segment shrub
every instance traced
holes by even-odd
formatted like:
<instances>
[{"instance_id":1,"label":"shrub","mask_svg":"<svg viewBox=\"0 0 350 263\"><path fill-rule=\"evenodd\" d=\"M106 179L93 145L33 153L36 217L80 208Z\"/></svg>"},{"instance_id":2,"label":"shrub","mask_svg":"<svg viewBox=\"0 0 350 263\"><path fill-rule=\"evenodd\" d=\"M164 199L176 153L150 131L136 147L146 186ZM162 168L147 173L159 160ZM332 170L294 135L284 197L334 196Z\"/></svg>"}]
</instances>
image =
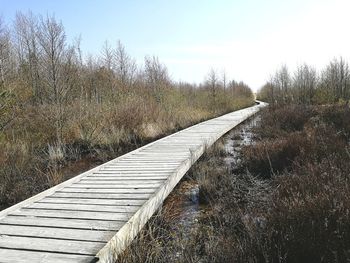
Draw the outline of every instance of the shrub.
<instances>
[{"instance_id":1,"label":"shrub","mask_svg":"<svg viewBox=\"0 0 350 263\"><path fill-rule=\"evenodd\" d=\"M350 168L347 164L347 172L337 167L335 163L330 164L325 161L319 163L306 165L297 170L292 173L288 173L275 179L274 185L278 186L271 199L271 207L267 212L266 219L267 225L265 231L267 234L269 259L273 262L345 262L349 259L350 253L350 199L348 194L350 189L350 180L348 174Z\"/></svg>"},{"instance_id":2,"label":"shrub","mask_svg":"<svg viewBox=\"0 0 350 263\"><path fill-rule=\"evenodd\" d=\"M273 174L282 172L290 169L292 165L294 160L299 156L302 150L308 143L308 141L304 133L300 132L295 132L285 137L276 139L267 139L260 141L255 144L251 146L244 147L242 153L243 151L244 160L241 167L248 170L255 175L259 175L265 178L270 178Z\"/></svg>"},{"instance_id":3,"label":"shrub","mask_svg":"<svg viewBox=\"0 0 350 263\"><path fill-rule=\"evenodd\" d=\"M275 138L286 135L291 132L302 131L304 126L309 119L316 114L314 110L309 106L301 105L289 105L282 107L270 107L264 110L262 114L262 123L264 124L256 128L256 132L260 138Z\"/></svg>"},{"instance_id":4,"label":"shrub","mask_svg":"<svg viewBox=\"0 0 350 263\"><path fill-rule=\"evenodd\" d=\"M322 113L322 119L327 123L333 125L336 129L344 134L349 141L350 137L350 109L348 105L344 106L335 106L327 107Z\"/></svg>"}]
</instances>

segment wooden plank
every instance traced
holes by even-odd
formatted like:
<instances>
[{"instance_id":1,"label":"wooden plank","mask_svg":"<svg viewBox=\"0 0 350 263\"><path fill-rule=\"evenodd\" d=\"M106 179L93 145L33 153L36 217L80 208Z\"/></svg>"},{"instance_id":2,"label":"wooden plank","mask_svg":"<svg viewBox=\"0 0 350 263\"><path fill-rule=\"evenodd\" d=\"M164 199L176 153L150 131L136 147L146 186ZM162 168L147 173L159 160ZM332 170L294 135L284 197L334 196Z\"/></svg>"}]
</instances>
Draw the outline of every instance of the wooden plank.
<instances>
[{"instance_id":1,"label":"wooden plank","mask_svg":"<svg viewBox=\"0 0 350 263\"><path fill-rule=\"evenodd\" d=\"M170 148L166 147L168 146L163 146L159 148L154 148L146 149L138 154L142 155L140 154L146 154L150 153L153 158L158 158L162 156L168 156L170 157L177 153L177 152L182 153L184 158L187 159L189 155L190 157L191 151L192 151L197 148L201 146L199 145L196 146L190 147L181 147L178 151L174 149Z\"/></svg>"},{"instance_id":2,"label":"wooden plank","mask_svg":"<svg viewBox=\"0 0 350 263\"><path fill-rule=\"evenodd\" d=\"M161 166L147 165L143 165L135 166L131 165L117 166L119 165L109 166L104 168L99 171L102 171L107 170L126 171L137 171L148 172L161 171L165 172L169 171L170 172L177 168L179 165L178 163L177 165L165 166L166 165L159 167Z\"/></svg>"},{"instance_id":3,"label":"wooden plank","mask_svg":"<svg viewBox=\"0 0 350 263\"><path fill-rule=\"evenodd\" d=\"M149 150L158 150L169 149L174 152L180 152L178 153L185 151L185 152L192 148L195 148L200 146L203 142L199 142L194 144L192 143L185 142L181 143L177 143L172 141L167 141L162 144L157 144L150 147L146 149L144 149L144 151Z\"/></svg>"},{"instance_id":4,"label":"wooden plank","mask_svg":"<svg viewBox=\"0 0 350 263\"><path fill-rule=\"evenodd\" d=\"M108 184L110 185L102 184L95 184L77 183L73 185L72 185L68 188L80 188L99 189L125 189L129 188L134 189L154 189L158 188L161 184L162 183L154 184L149 184L145 182L141 183L143 184L119 184L119 183L115 185Z\"/></svg>"},{"instance_id":5,"label":"wooden plank","mask_svg":"<svg viewBox=\"0 0 350 263\"><path fill-rule=\"evenodd\" d=\"M120 205L116 206L108 205L110 206L105 205L101 205L79 204L71 204L51 203L35 203L31 205L21 209L28 209L37 208L41 209L62 210L84 211L106 212L124 212L125 210L129 212L136 212L140 207L140 205Z\"/></svg>"},{"instance_id":6,"label":"wooden plank","mask_svg":"<svg viewBox=\"0 0 350 263\"><path fill-rule=\"evenodd\" d=\"M171 138L168 138L167 141L160 142L156 145L167 145L167 143L171 143L175 145L178 144L178 145L182 145L184 143L188 144L187 143L196 145L198 144L202 144L205 140L208 134L208 133L200 135L195 135L199 133L197 132L186 132L178 134L176 134L178 135ZM190 135L192 136L187 136Z\"/></svg>"},{"instance_id":7,"label":"wooden plank","mask_svg":"<svg viewBox=\"0 0 350 263\"><path fill-rule=\"evenodd\" d=\"M131 188L123 189L98 189L78 188L71 188L67 187L59 191L56 192L59 193L102 193L100 194L107 193L121 193L125 194L144 193L153 193L157 190L153 188L151 189L135 189Z\"/></svg>"},{"instance_id":8,"label":"wooden plank","mask_svg":"<svg viewBox=\"0 0 350 263\"><path fill-rule=\"evenodd\" d=\"M161 164L173 164L177 165L181 163L181 160L173 160L173 162L170 158L164 159L152 159L151 160L146 162L146 164L156 164L154 165ZM141 159L140 161L140 163L138 158L132 158L132 156L127 156L122 159L114 161L116 162L110 163L115 165L120 163L121 164L132 164L136 162L141 164L144 163Z\"/></svg>"},{"instance_id":9,"label":"wooden plank","mask_svg":"<svg viewBox=\"0 0 350 263\"><path fill-rule=\"evenodd\" d=\"M10 215L0 220L0 224L9 225L35 226L54 227L61 228L78 229L95 230L114 231L119 229L126 223L121 221L92 220L72 219L69 220L61 218L47 218L24 216L10 216Z\"/></svg>"},{"instance_id":10,"label":"wooden plank","mask_svg":"<svg viewBox=\"0 0 350 263\"><path fill-rule=\"evenodd\" d=\"M157 174L151 173L146 174L138 173L124 173L106 172L102 172L100 173L95 173L85 177L82 179L97 178L107 177L126 178L143 178L147 179L152 178L158 178L161 180L165 179L172 173L155 173Z\"/></svg>"},{"instance_id":11,"label":"wooden plank","mask_svg":"<svg viewBox=\"0 0 350 263\"><path fill-rule=\"evenodd\" d=\"M109 180L91 180L83 179L79 182L82 184L96 184L121 185L126 185L126 184L130 185L145 184L143 183L152 184L161 184L166 180L164 179L157 180L149 179L141 179L143 180L132 179L126 180L128 179L120 180L114 180L114 182Z\"/></svg>"},{"instance_id":12,"label":"wooden plank","mask_svg":"<svg viewBox=\"0 0 350 263\"><path fill-rule=\"evenodd\" d=\"M171 149L163 148L165 149L158 149L146 148L139 153L140 155L145 154L150 154L153 156L159 156L164 154L168 154L172 156L186 157L189 155L190 151L190 149L175 151Z\"/></svg>"},{"instance_id":13,"label":"wooden plank","mask_svg":"<svg viewBox=\"0 0 350 263\"><path fill-rule=\"evenodd\" d=\"M99 220L118 221L127 221L132 213L127 211L123 212L114 213L108 212L81 211L61 210L34 209L21 209L11 213L11 215L20 216L44 217L51 218L79 219Z\"/></svg>"},{"instance_id":14,"label":"wooden plank","mask_svg":"<svg viewBox=\"0 0 350 263\"><path fill-rule=\"evenodd\" d=\"M153 161L155 160L160 161L168 161L181 162L185 160L186 160L187 156L178 157L169 155L167 156L162 155L157 157L157 159L154 158L150 156L143 154L138 153L128 156L125 157L121 160L126 161L144 161L142 160Z\"/></svg>"},{"instance_id":15,"label":"wooden plank","mask_svg":"<svg viewBox=\"0 0 350 263\"><path fill-rule=\"evenodd\" d=\"M121 171L132 171L139 172L137 171L146 172L158 172L156 171L170 172L177 168L177 166L162 167L150 166L145 167L147 166L142 167L142 166L137 167L133 167L129 166L130 167L112 166L107 166L102 168L98 171L110 170Z\"/></svg>"},{"instance_id":16,"label":"wooden plank","mask_svg":"<svg viewBox=\"0 0 350 263\"><path fill-rule=\"evenodd\" d=\"M100 174L96 175L93 175L85 177L83 180L127 180L149 180L147 179L154 180L164 180L168 178L168 176L162 175L157 176L155 175L141 176L143 175L128 175L122 174L124 175L116 174ZM81 179L80 183L82 181Z\"/></svg>"},{"instance_id":17,"label":"wooden plank","mask_svg":"<svg viewBox=\"0 0 350 263\"><path fill-rule=\"evenodd\" d=\"M152 172L158 172L156 171L163 172L171 172L177 168L178 167L168 167L164 168L156 167L122 167L114 166L116 167L109 166L107 167L102 168L98 171L109 171L124 172L128 171L135 172L139 171L143 173L143 172L147 171Z\"/></svg>"},{"instance_id":18,"label":"wooden plank","mask_svg":"<svg viewBox=\"0 0 350 263\"><path fill-rule=\"evenodd\" d=\"M162 184L158 184L157 183L158 187L156 187L151 183L147 185L150 187L138 187L134 185L136 184L131 183L128 185L124 184L123 186L119 185L119 181L115 182L116 181L97 181L99 182L91 181L85 181L80 185L76 185L68 188L77 188L94 189L120 189L114 193L118 194L116 193L125 194L129 194L129 192L133 192L131 190L135 190L135 194L146 194L152 192L148 190L142 193L142 189L156 189ZM130 191L126 193L123 193L124 192L120 190L125 188L125 192L129 189L130 189ZM128 199L128 196L125 196L121 199ZM63 191L58 191L55 193L60 193ZM55 194L51 196L53 197L57 197ZM120 199L119 197L115 198L115 197L112 198L116 199ZM100 193L104 192L101 190ZM94 197L90 197L88 198L92 198Z\"/></svg>"},{"instance_id":19,"label":"wooden plank","mask_svg":"<svg viewBox=\"0 0 350 263\"><path fill-rule=\"evenodd\" d=\"M137 154L132 154L134 155L127 156L122 159L122 160L129 161L153 161L156 159L150 156ZM165 155L157 157L156 161L178 161L180 162L185 161L187 156L182 157L168 156L163 156Z\"/></svg>"},{"instance_id":20,"label":"wooden plank","mask_svg":"<svg viewBox=\"0 0 350 263\"><path fill-rule=\"evenodd\" d=\"M146 157L139 156L141 157L133 158L127 159L128 161L141 162L149 162L153 160L153 157L147 156L149 157L145 156ZM187 160L187 156L186 158L177 159L180 163L180 164L185 161ZM171 157L163 156L164 157L163 160L167 160L171 161L172 159ZM156 157L159 158L161 157Z\"/></svg>"},{"instance_id":21,"label":"wooden plank","mask_svg":"<svg viewBox=\"0 0 350 263\"><path fill-rule=\"evenodd\" d=\"M172 173L172 171L140 171L142 170L136 171L116 171L103 170L92 173L91 175L102 174L107 174L124 175L131 175L129 176L136 175L146 175L144 176L153 175L167 175Z\"/></svg>"},{"instance_id":22,"label":"wooden plank","mask_svg":"<svg viewBox=\"0 0 350 263\"><path fill-rule=\"evenodd\" d=\"M0 248L5 248L26 250L37 251L52 252L67 253L71 253L77 255L88 255L93 256L103 247L103 243L99 242L82 241L66 240L62 240L42 238L21 237L9 236L0 236Z\"/></svg>"},{"instance_id":23,"label":"wooden plank","mask_svg":"<svg viewBox=\"0 0 350 263\"><path fill-rule=\"evenodd\" d=\"M164 157L164 152L154 152L151 150L147 150L147 152L146 149L137 153L137 156L144 157L148 157L152 156L152 158L159 158ZM190 155L190 151L188 151L184 153L179 154L175 153L173 153L170 151L166 153L170 156L168 157L177 158L181 158L185 159L189 157Z\"/></svg>"},{"instance_id":24,"label":"wooden plank","mask_svg":"<svg viewBox=\"0 0 350 263\"><path fill-rule=\"evenodd\" d=\"M157 168L176 167L180 164L178 163L140 163L136 161L134 162L121 162L113 164L110 164L106 167L112 167L129 168L129 167L136 168Z\"/></svg>"},{"instance_id":25,"label":"wooden plank","mask_svg":"<svg viewBox=\"0 0 350 263\"><path fill-rule=\"evenodd\" d=\"M89 183L103 184L104 182L112 184L112 182L110 182L111 179L117 183L114 184L118 184L122 186L124 185L128 185L133 184L131 185L146 184L161 184L169 177L167 176L163 176L159 179L153 179L151 176L142 178L140 179L136 177L131 177L129 178L125 176L124 178L119 176L118 174L108 174L108 175L93 177L85 178L79 181L79 184L91 184ZM106 181L103 180L103 177L106 177Z\"/></svg>"},{"instance_id":26,"label":"wooden plank","mask_svg":"<svg viewBox=\"0 0 350 263\"><path fill-rule=\"evenodd\" d=\"M169 143L176 143L181 144L191 143L193 140L200 145L201 144L205 143L208 137L215 135L215 132L200 133L199 131L194 131L191 133L192 132L187 132L175 137L171 138L171 140L169 140ZM203 129L205 129L205 127L200 128Z\"/></svg>"},{"instance_id":27,"label":"wooden plank","mask_svg":"<svg viewBox=\"0 0 350 263\"><path fill-rule=\"evenodd\" d=\"M129 206L136 205L141 205L147 200L137 200L133 199L127 200L122 200L102 199L86 199L80 198L82 199L70 198L56 198L48 197L46 198L38 201L37 203L46 203L73 204L77 204L100 205L109 206L107 205L114 206L118 206L127 205L125 206L131 205Z\"/></svg>"},{"instance_id":28,"label":"wooden plank","mask_svg":"<svg viewBox=\"0 0 350 263\"><path fill-rule=\"evenodd\" d=\"M137 162L140 165L146 165L148 166L155 165L153 166L162 165L168 164L176 166L180 165L183 160L179 160L173 161L172 162L170 158L166 159L162 159L165 161L159 161L155 162L151 159L147 160L137 159L139 158L135 158L131 159L123 160L123 163L121 164L126 165L133 166L133 164ZM117 163L113 164L115 165L119 164Z\"/></svg>"},{"instance_id":29,"label":"wooden plank","mask_svg":"<svg viewBox=\"0 0 350 263\"><path fill-rule=\"evenodd\" d=\"M30 262L41 263L82 263L93 262L94 258L93 256L87 256L71 254L54 253L48 252L29 251L25 250L8 249L0 248L0 259L2 263L26 263Z\"/></svg>"},{"instance_id":30,"label":"wooden plank","mask_svg":"<svg viewBox=\"0 0 350 263\"><path fill-rule=\"evenodd\" d=\"M115 231L99 231L95 230L75 229L56 228L50 227L25 226L15 225L0 225L0 236L5 235L13 236L34 237L49 238L53 239L76 240L98 242L105 242L109 241L111 237L115 234Z\"/></svg>"},{"instance_id":31,"label":"wooden plank","mask_svg":"<svg viewBox=\"0 0 350 263\"><path fill-rule=\"evenodd\" d=\"M143 176L147 177L158 176L164 176L168 177L169 174L170 176L172 172L162 172L146 173L138 172L140 173L130 172L132 171L126 172L108 171L102 171L100 172L91 174L91 176L123 176L128 177L128 176L132 177ZM86 178L88 177L84 177L84 179ZM79 183L78 181L77 183Z\"/></svg>"},{"instance_id":32,"label":"wooden plank","mask_svg":"<svg viewBox=\"0 0 350 263\"><path fill-rule=\"evenodd\" d=\"M123 169L123 167L126 171L130 170L127 168L135 168L135 172L138 172L143 170L145 173L151 173L152 171L156 171L156 172L164 170L164 171L171 170L179 166L183 161L184 160L179 161L176 165L174 164L167 166L166 165L158 166L155 164L151 163L152 159L141 159L141 156L140 159L133 159L129 162L134 162L134 163L138 162L138 165L127 164L123 165L116 165L118 164L108 166L102 169L110 168L114 168ZM165 156L167 155L162 155ZM155 170L150 170L153 169Z\"/></svg>"},{"instance_id":33,"label":"wooden plank","mask_svg":"<svg viewBox=\"0 0 350 263\"><path fill-rule=\"evenodd\" d=\"M57 192L50 197L56 197L62 198L60 197L69 198L84 198L103 199L127 199L142 200L146 200L153 194L135 194L137 193L131 194L117 194L107 193L103 194L97 193L85 193L87 194L81 193L63 193Z\"/></svg>"},{"instance_id":34,"label":"wooden plank","mask_svg":"<svg viewBox=\"0 0 350 263\"><path fill-rule=\"evenodd\" d=\"M186 152L190 149L193 148L199 147L203 142L195 144L193 144L189 145L188 143L179 141L174 141L170 142L171 141L151 147L150 149L159 149L166 148L174 150L176 149L180 149ZM170 144L172 144L172 146L167 146Z\"/></svg>"},{"instance_id":35,"label":"wooden plank","mask_svg":"<svg viewBox=\"0 0 350 263\"><path fill-rule=\"evenodd\" d=\"M163 168L172 167L176 167L180 164L178 163L140 163L136 161L132 162L122 162L110 164L107 166L105 167L124 167L129 168L127 167L140 168Z\"/></svg>"},{"instance_id":36,"label":"wooden plank","mask_svg":"<svg viewBox=\"0 0 350 263\"><path fill-rule=\"evenodd\" d=\"M167 176L157 177L137 177L124 177L116 175L110 174L106 175L104 175L93 177L85 178L79 183L98 182L110 182L113 184L117 184L120 182L128 182L133 184L133 185L141 183L148 181L155 181L159 182L156 184L162 183L168 178ZM62 190L58 190L60 191L64 190L63 188Z\"/></svg>"}]
</instances>

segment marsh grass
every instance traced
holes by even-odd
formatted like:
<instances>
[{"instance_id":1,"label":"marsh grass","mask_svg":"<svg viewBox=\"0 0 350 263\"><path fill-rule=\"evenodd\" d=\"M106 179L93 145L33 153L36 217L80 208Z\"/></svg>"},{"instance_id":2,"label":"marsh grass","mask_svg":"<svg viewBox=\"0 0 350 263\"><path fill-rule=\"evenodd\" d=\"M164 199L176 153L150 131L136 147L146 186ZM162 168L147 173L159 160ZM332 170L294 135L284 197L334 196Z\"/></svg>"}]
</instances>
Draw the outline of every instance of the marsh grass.
<instances>
[{"instance_id":1,"label":"marsh grass","mask_svg":"<svg viewBox=\"0 0 350 263\"><path fill-rule=\"evenodd\" d=\"M183 240L181 230L176 228L177 220L163 222L164 214L159 214L149 222L154 232L162 233L151 241L138 238L122 257L120 262L293 262L350 262L350 256L350 181L349 126L348 109L343 107L314 107L300 113L300 106L265 110L262 115L261 125L255 128L255 142L251 145L245 146L241 153L242 160L240 169L231 170L224 164L222 148L219 143L209 150L191 169L187 177L197 181L199 185L201 202L205 204L205 211L201 213L197 228ZM169 257L182 246L182 257L177 258ZM148 251L136 260L132 257L140 251ZM293 116L298 116L296 120L286 125L287 120ZM139 236L150 235L146 227ZM163 211L168 209L165 203ZM173 236L181 237L173 240Z\"/></svg>"},{"instance_id":2,"label":"marsh grass","mask_svg":"<svg viewBox=\"0 0 350 263\"><path fill-rule=\"evenodd\" d=\"M103 103L86 102L77 100L66 105L62 116L62 140L57 140L55 124L57 110L55 105L47 104L33 106L29 104L6 129L0 132L0 209L10 206L69 178L64 174L66 166L72 166L76 162L82 159L93 160L98 164L110 160L159 138L204 120L253 104L252 97L232 97L221 95L215 105L207 105L211 95L206 90L190 91L173 88L165 88L162 92L162 101L158 102L147 90L131 91L126 91L120 94L116 100L107 100ZM88 165L80 171L74 170L78 173L92 166Z\"/></svg>"}]
</instances>

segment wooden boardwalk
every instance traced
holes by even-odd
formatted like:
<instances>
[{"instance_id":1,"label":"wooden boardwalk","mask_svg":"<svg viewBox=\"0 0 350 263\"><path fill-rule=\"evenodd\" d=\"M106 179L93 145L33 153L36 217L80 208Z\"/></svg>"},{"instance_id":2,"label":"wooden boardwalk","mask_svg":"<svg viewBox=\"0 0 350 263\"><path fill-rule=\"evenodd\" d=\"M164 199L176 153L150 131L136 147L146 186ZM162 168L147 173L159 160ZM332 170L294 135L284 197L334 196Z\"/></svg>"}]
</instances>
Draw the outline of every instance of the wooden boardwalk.
<instances>
[{"instance_id":1,"label":"wooden boardwalk","mask_svg":"<svg viewBox=\"0 0 350 263\"><path fill-rule=\"evenodd\" d=\"M217 139L237 125L257 112L265 103L221 116L198 124L144 146L140 148L77 176L7 209L0 212L0 262L108 262L114 262L117 255L129 244L191 166L202 154L207 146L212 145Z\"/></svg>"}]
</instances>

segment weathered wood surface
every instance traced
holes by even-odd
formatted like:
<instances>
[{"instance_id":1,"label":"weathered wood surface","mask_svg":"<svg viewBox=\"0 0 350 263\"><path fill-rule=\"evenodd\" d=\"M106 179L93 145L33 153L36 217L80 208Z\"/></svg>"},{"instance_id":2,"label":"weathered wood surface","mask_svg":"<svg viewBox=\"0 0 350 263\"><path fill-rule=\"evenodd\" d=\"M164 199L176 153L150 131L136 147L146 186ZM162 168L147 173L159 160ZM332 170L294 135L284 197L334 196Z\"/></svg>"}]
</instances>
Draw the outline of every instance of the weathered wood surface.
<instances>
[{"instance_id":1,"label":"weathered wood surface","mask_svg":"<svg viewBox=\"0 0 350 263\"><path fill-rule=\"evenodd\" d=\"M7 209L0 212L0 262L96 262L114 262L117 256L132 240L192 165L202 154L207 146L211 145L224 134L266 105L261 104L221 116L198 124L149 144L77 176Z\"/></svg>"}]
</instances>

